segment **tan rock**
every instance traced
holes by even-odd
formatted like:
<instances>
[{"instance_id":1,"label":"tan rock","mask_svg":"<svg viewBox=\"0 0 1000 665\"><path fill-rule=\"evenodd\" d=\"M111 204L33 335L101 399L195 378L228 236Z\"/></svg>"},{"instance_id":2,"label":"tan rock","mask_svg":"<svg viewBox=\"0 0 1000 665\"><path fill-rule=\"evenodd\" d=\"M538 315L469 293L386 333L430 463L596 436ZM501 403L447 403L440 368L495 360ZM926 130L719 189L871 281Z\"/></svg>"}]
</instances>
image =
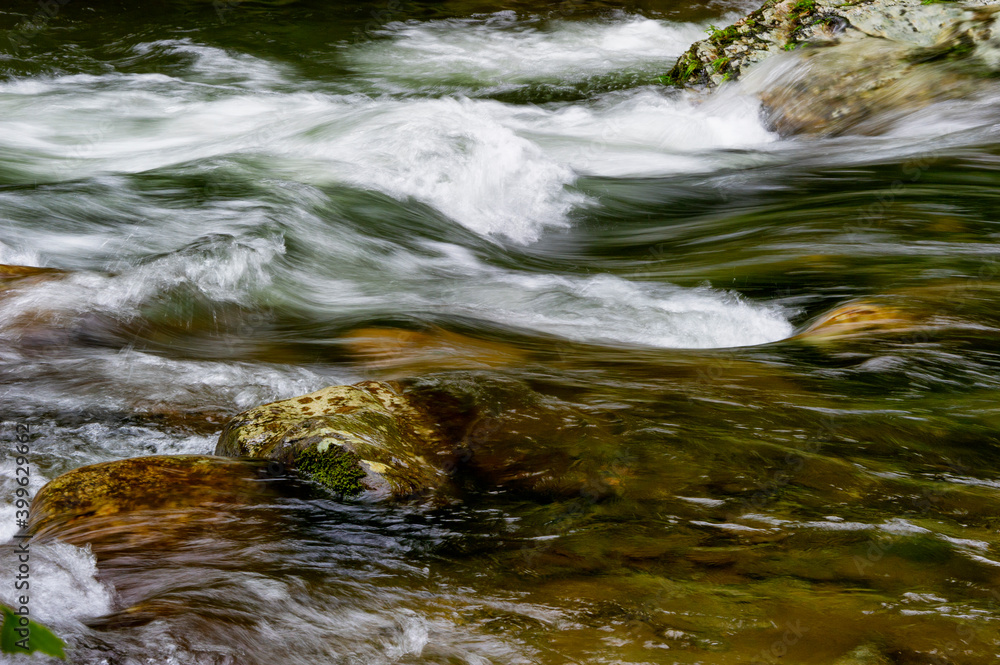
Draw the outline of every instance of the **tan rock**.
<instances>
[{"instance_id":1,"label":"tan rock","mask_svg":"<svg viewBox=\"0 0 1000 665\"><path fill-rule=\"evenodd\" d=\"M502 367L522 362L526 354L510 345L482 340L440 329L426 332L383 328L361 328L353 331L344 336L348 351L355 361L377 370L404 370L411 372L439 371L445 369L478 369Z\"/></svg>"},{"instance_id":2,"label":"tan rock","mask_svg":"<svg viewBox=\"0 0 1000 665\"><path fill-rule=\"evenodd\" d=\"M912 313L890 306L868 301L855 301L840 306L821 316L800 333L790 338L811 341L824 341L843 338L875 331L885 331L904 332L920 329L921 323Z\"/></svg>"}]
</instances>

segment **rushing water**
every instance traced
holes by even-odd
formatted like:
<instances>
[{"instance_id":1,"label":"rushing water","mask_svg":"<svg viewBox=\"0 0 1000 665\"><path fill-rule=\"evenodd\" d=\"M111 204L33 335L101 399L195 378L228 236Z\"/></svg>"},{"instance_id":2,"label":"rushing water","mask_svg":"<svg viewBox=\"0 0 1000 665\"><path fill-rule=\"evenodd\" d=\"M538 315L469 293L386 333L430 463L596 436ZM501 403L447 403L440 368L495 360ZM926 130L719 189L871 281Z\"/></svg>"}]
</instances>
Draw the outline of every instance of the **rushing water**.
<instances>
[{"instance_id":1,"label":"rushing water","mask_svg":"<svg viewBox=\"0 0 1000 665\"><path fill-rule=\"evenodd\" d=\"M0 11L0 262L65 269L63 278L27 280L0 292L0 406L6 448L18 422L32 425L32 487L84 464L158 453L211 453L225 417L258 404L364 378L428 376L432 381L514 385L550 407L584 414L587 431L532 437L531 463L574 459L590 480L542 494L478 486L453 505L353 504L288 497L230 516L247 529L197 536L171 555L136 554L117 576L101 572L89 551L57 543L35 547L33 611L69 640L78 663L665 663L832 662L861 647L901 663L993 663L1000 657L1000 353L997 100L990 97L920 108L876 137L784 138L770 131L757 101L733 88L706 100L658 85L657 78L710 23L722 24L749 9L745 4L472 3L174 2L157 7L70 2L41 20L35 3L13 2ZM400 328L517 351L518 360L489 369L446 356L369 358L345 341L361 328ZM896 326L821 342L790 339L820 313L860 297L902 313ZM14 535L14 460L3 461L0 541ZM122 620L133 604L156 620Z\"/></svg>"}]
</instances>

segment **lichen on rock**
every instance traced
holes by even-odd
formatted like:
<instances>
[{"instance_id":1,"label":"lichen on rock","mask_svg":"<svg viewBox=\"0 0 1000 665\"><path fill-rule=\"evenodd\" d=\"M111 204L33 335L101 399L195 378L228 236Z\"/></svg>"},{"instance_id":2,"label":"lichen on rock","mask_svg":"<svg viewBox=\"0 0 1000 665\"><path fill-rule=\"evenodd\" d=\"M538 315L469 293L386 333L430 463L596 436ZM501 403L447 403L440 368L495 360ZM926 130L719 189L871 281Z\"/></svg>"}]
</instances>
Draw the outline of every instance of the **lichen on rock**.
<instances>
[{"instance_id":1,"label":"lichen on rock","mask_svg":"<svg viewBox=\"0 0 1000 665\"><path fill-rule=\"evenodd\" d=\"M408 496L439 488L447 479L435 460L437 456L447 454L448 447L436 426L424 412L413 405L397 383L367 381L355 385L333 386L305 395L260 406L240 414L227 424L220 436L216 451L217 455L250 457L275 460L321 483L338 495L350 497L368 492L375 496Z\"/></svg>"}]
</instances>

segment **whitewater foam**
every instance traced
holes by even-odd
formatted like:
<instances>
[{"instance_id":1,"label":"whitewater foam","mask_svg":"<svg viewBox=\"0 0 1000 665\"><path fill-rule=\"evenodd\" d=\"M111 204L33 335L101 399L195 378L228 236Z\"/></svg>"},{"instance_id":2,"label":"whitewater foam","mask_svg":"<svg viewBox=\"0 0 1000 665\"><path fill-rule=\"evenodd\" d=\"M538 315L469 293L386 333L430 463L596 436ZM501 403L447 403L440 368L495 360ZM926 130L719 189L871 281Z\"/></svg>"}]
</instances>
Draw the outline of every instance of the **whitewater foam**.
<instances>
[{"instance_id":1,"label":"whitewater foam","mask_svg":"<svg viewBox=\"0 0 1000 665\"><path fill-rule=\"evenodd\" d=\"M631 15L619 15L616 19L600 21L544 21L538 18L519 19L510 12L476 18L421 22L390 23L376 33L384 39L348 46L343 57L363 77L381 89L394 92L411 89L415 80L444 92L466 92L483 88L493 91L507 90L538 82L565 83L585 80L591 77L633 70L666 71L679 54L704 34L704 26L691 23L672 23Z\"/></svg>"}]
</instances>

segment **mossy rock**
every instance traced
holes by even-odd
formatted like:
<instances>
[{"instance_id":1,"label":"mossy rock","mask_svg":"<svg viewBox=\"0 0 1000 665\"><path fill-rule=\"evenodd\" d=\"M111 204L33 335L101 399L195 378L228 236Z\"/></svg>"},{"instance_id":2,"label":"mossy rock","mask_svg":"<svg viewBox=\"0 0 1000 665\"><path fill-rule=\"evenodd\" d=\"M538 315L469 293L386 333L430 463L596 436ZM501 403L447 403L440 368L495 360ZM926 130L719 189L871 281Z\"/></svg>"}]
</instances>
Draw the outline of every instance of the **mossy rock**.
<instances>
[{"instance_id":1,"label":"mossy rock","mask_svg":"<svg viewBox=\"0 0 1000 665\"><path fill-rule=\"evenodd\" d=\"M891 662L888 657L884 655L878 647L872 644L865 644L854 649L837 660L833 665L890 665Z\"/></svg>"},{"instance_id":2,"label":"mossy rock","mask_svg":"<svg viewBox=\"0 0 1000 665\"><path fill-rule=\"evenodd\" d=\"M559 399L536 392L523 382L489 373L449 372L400 382L364 382L350 386L334 386L306 395L261 406L238 415L223 429L215 454L271 459L321 483L341 497L377 498L427 496L444 501L456 491L509 491L549 497L574 496L601 497L617 495L632 469L621 467L618 437L598 419Z\"/></svg>"},{"instance_id":3,"label":"mossy rock","mask_svg":"<svg viewBox=\"0 0 1000 665\"><path fill-rule=\"evenodd\" d=\"M372 498L411 496L441 488L447 481L447 475L438 464L439 457L448 454L450 447L433 421L423 410L416 408L396 383L367 381L354 385L328 387L310 394L260 406L240 414L227 424L220 436L215 454L232 457L243 456L276 461L321 483L334 493L347 498L367 494Z\"/></svg>"},{"instance_id":4,"label":"mossy rock","mask_svg":"<svg viewBox=\"0 0 1000 665\"><path fill-rule=\"evenodd\" d=\"M897 118L934 102L968 97L991 90L1000 67L1000 42L997 18L999 9L993 0L929 4L924 0L862 0L846 3L839 0L767 0L761 8L724 29L714 28L708 38L692 44L662 81L672 85L700 85L711 88L727 81L742 80L742 90L761 97L773 128L784 134L809 133L837 135L845 132L875 134L885 131Z\"/></svg>"},{"instance_id":5,"label":"mossy rock","mask_svg":"<svg viewBox=\"0 0 1000 665\"><path fill-rule=\"evenodd\" d=\"M91 544L95 552L116 550L130 543L161 541L174 525L194 525L200 515L210 521L227 506L243 506L276 496L275 477L275 466L262 462L237 460L205 455L139 457L90 465L67 472L46 484L36 495L31 506L28 531L34 541L56 538L75 545Z\"/></svg>"}]
</instances>

